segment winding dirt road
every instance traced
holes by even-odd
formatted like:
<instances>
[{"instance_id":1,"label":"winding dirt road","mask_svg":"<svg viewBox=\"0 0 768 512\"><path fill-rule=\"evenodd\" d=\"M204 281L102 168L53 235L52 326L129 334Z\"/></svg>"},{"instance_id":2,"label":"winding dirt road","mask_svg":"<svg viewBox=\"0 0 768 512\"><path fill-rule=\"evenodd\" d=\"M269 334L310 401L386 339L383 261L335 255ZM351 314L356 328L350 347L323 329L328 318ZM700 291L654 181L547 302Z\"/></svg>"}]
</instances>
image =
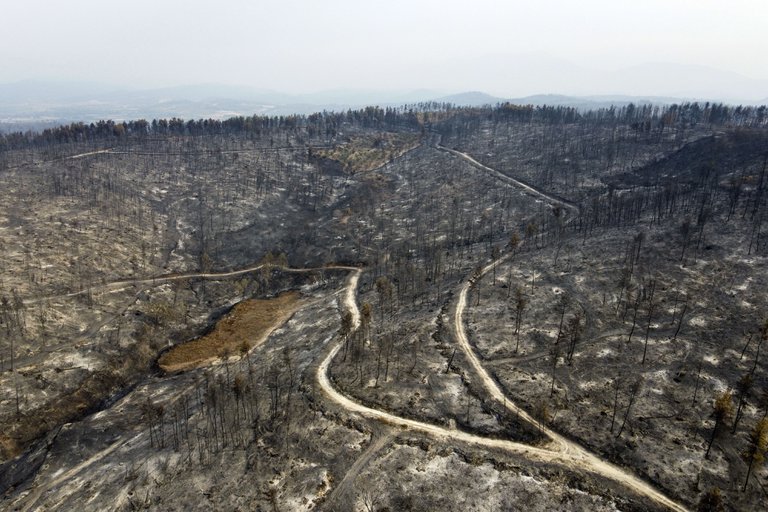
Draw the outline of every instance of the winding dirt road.
<instances>
[{"instance_id":1,"label":"winding dirt road","mask_svg":"<svg viewBox=\"0 0 768 512\"><path fill-rule=\"evenodd\" d=\"M286 272L303 273L325 270L360 270L356 267L340 265L331 265L323 267L301 268L294 268L271 264L261 264L231 271L202 273L198 272L163 275L150 278L119 280L104 284L90 287L74 292L51 296L23 299L24 304L31 304L63 298L73 297L89 293L113 293L140 286L151 287L165 283L187 279L216 279L233 277L257 271L267 266Z\"/></svg>"},{"instance_id":2,"label":"winding dirt road","mask_svg":"<svg viewBox=\"0 0 768 512\"><path fill-rule=\"evenodd\" d=\"M462 287L454 315L456 335L460 345L491 395L524 420L541 429L552 440L551 447L536 447L512 441L488 438L419 421L401 417L363 405L343 394L334 387L329 376L330 364L343 345L340 341L330 351L318 367L316 377L319 385L329 398L348 411L406 430L422 432L444 441L457 440L465 443L500 449L523 456L531 460L548 463L558 463L578 471L585 471L611 479L671 510L685 512L686 508L669 498L629 471L600 459L580 446L540 424L526 412L507 400L500 388L482 365L469 344L464 332L462 316L466 305L467 292L472 282L468 282ZM360 315L356 299L357 284L362 271L356 268L348 279L344 296L344 308L351 313L355 329L359 327ZM490 265L483 269L483 274L491 269Z\"/></svg>"},{"instance_id":3,"label":"winding dirt road","mask_svg":"<svg viewBox=\"0 0 768 512\"><path fill-rule=\"evenodd\" d=\"M499 385L487 371L469 343L464 329L463 318L468 292L474 281L470 280L462 285L453 315L454 329L456 340L491 397L524 420L541 429L552 441L545 446L540 447L507 440L488 438L411 419L399 417L388 412L367 407L343 394L333 385L330 370L331 363L343 345L340 337L317 367L316 376L317 382L327 397L348 411L392 426L399 429L425 433L442 441L457 441L469 444L507 451L537 462L561 464L578 472L584 471L613 480L660 505L675 511L683 512L687 509L629 471L604 461L575 443L540 424L526 412L507 399ZM119 281L91 288L91 292L96 291L110 292L134 286L151 286L183 279L194 278L216 279L236 276L261 269L264 263L235 271L216 273L194 273L160 276L155 278ZM279 267L288 272L308 272L326 269L350 271L343 295L343 307L352 314L354 330L360 327L360 314L356 298L358 282L363 270L357 267L341 266L331 266L322 268L294 269ZM547 201L561 206L577 214L579 210L577 206L533 188L480 163L464 153L438 146L442 150L458 155L478 167L492 173L500 179ZM68 478L73 477L83 469L120 447L122 443L116 443L58 477L49 485L35 489L26 509L35 505L44 491ZM481 276L488 272L494 265L510 256L509 254L482 269ZM87 292L83 290L62 296L74 296ZM28 303L51 298L29 299Z\"/></svg>"},{"instance_id":4,"label":"winding dirt road","mask_svg":"<svg viewBox=\"0 0 768 512\"><path fill-rule=\"evenodd\" d=\"M356 413L367 418L374 419L404 430L411 430L429 434L439 439L447 440L454 439L472 444L501 449L524 455L529 458L545 462L550 460L554 452L546 449L505 440L480 437L472 434L402 417L363 405L338 391L332 383L329 374L330 364L343 345L340 341L332 348L318 367L316 377L319 385L329 398L348 411ZM352 314L354 328L359 327L360 315L356 300L357 283L362 271L358 268L349 276L344 297L344 308Z\"/></svg>"},{"instance_id":5,"label":"winding dirt road","mask_svg":"<svg viewBox=\"0 0 768 512\"><path fill-rule=\"evenodd\" d=\"M587 450L543 425L508 399L496 381L484 367L468 341L464 328L463 318L468 292L474 281L470 278L461 288L453 316L454 330L457 341L491 397L525 421L538 428L552 440L546 447L537 447L506 440L486 438L467 433L397 416L387 412L368 407L339 392L332 384L329 372L331 362L342 347L341 340L332 348L318 367L316 377L319 384L328 397L347 410L368 418L374 419L402 429L422 432L443 440L456 440L471 444L502 449L525 457L531 460L549 463L558 463L577 471L585 471L610 479L671 510L685 512L686 508L662 493L630 471L605 461ZM533 194L577 214L580 210L577 206L526 185L480 163L464 153L437 146L441 149L458 155L483 169L493 173L503 180L521 187ZM359 327L360 315L356 299L357 283L363 270L355 269L348 279L344 296L344 308L352 314L354 329ZM510 257L511 253L483 268L478 279L492 269L494 265Z\"/></svg>"},{"instance_id":6,"label":"winding dirt road","mask_svg":"<svg viewBox=\"0 0 768 512\"><path fill-rule=\"evenodd\" d=\"M271 264L260 264L232 271L203 273L197 272L163 275L150 278L136 279L124 279L86 288L80 291L42 297L25 298L22 302L26 305L73 297L90 293L115 293L133 288L136 293L134 300L140 291L170 282L193 278L200 279L218 279L234 277L256 271L268 266L285 272L300 273L328 270L341 270L354 271L360 268L341 265L330 265L322 267L302 268L293 268ZM21 357L16 359L16 368L22 368L39 363L49 357L53 353L62 351L70 347L74 344L81 344L94 337L100 330L126 311L131 305L133 301L125 304L103 321L89 327L87 331L76 337L70 342L56 345L53 349Z\"/></svg>"},{"instance_id":7,"label":"winding dirt road","mask_svg":"<svg viewBox=\"0 0 768 512\"><path fill-rule=\"evenodd\" d=\"M497 382L484 367L469 342L464 331L463 314L466 307L467 293L473 281L468 281L462 287L454 314L454 328L457 341L488 392L494 399L524 420L540 428L542 432L550 438L556 449L552 454L551 461L560 462L575 469L583 470L612 479L653 500L673 510L682 511L686 510L683 506L672 500L628 470L605 461L596 456L579 445L569 440L538 422L526 412L507 399ZM490 264L484 268L481 275L487 273L494 265Z\"/></svg>"}]
</instances>

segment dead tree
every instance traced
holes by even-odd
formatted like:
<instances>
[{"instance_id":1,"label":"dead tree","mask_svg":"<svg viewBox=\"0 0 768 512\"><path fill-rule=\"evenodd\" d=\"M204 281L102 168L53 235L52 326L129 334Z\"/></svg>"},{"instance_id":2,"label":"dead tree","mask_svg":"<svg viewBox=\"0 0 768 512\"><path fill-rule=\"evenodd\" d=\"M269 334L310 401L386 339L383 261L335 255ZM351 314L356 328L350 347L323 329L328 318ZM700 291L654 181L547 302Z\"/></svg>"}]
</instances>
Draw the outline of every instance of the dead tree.
<instances>
[{"instance_id":1,"label":"dead tree","mask_svg":"<svg viewBox=\"0 0 768 512\"><path fill-rule=\"evenodd\" d=\"M520 340L520 333L523 315L523 313L527 305L527 301L523 292L518 286L515 291L515 328L514 333L516 336L516 344L515 353L518 353Z\"/></svg>"},{"instance_id":2,"label":"dead tree","mask_svg":"<svg viewBox=\"0 0 768 512\"><path fill-rule=\"evenodd\" d=\"M642 381L639 379L634 381L630 387L630 392L629 401L619 430L616 436L616 439L620 437L631 413L631 410L636 401L639 392L641 388Z\"/></svg>"},{"instance_id":3,"label":"dead tree","mask_svg":"<svg viewBox=\"0 0 768 512\"><path fill-rule=\"evenodd\" d=\"M746 404L747 398L751 390L754 383L754 378L752 372L750 372L743 375L739 380L736 385L737 406L731 431L733 435L736 431L738 424L742 417L743 409Z\"/></svg>"},{"instance_id":4,"label":"dead tree","mask_svg":"<svg viewBox=\"0 0 768 512\"><path fill-rule=\"evenodd\" d=\"M650 290L648 298L648 310L644 343L643 357L641 363L643 366L646 359L648 344L649 333L651 324L652 316L655 308L654 297L656 281L652 280L650 284Z\"/></svg>"},{"instance_id":5,"label":"dead tree","mask_svg":"<svg viewBox=\"0 0 768 512\"><path fill-rule=\"evenodd\" d=\"M749 444L746 450L744 451L743 456L748 465L745 481L742 491L746 492L749 480L754 466L762 464L765 459L766 452L768 452L768 419L762 418L757 424L750 433Z\"/></svg>"},{"instance_id":6,"label":"dead tree","mask_svg":"<svg viewBox=\"0 0 768 512\"><path fill-rule=\"evenodd\" d=\"M568 342L568 346L565 359L569 366L571 365L577 344L580 342L582 333L581 317L579 313L576 313L568 322L565 329L565 337Z\"/></svg>"},{"instance_id":7,"label":"dead tree","mask_svg":"<svg viewBox=\"0 0 768 512\"><path fill-rule=\"evenodd\" d=\"M728 390L717 395L713 408L713 414L715 422L705 455L705 459L708 459L712 444L717 436L722 431L722 426L733 413L733 409L732 396L731 392Z\"/></svg>"}]
</instances>

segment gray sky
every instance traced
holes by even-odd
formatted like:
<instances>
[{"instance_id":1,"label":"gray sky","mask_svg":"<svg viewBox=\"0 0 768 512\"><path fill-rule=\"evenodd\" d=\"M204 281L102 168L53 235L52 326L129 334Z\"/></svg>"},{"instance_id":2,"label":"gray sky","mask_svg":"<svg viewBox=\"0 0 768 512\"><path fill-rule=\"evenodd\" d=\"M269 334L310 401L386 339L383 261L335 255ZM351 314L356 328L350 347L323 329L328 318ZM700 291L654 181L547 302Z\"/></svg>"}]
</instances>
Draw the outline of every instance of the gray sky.
<instances>
[{"instance_id":1,"label":"gray sky","mask_svg":"<svg viewBox=\"0 0 768 512\"><path fill-rule=\"evenodd\" d=\"M544 0L510 1L472 0L133 0L122 2L99 0L7 0L0 15L0 83L31 79L82 80L150 87L209 82L255 86L293 93L338 88L406 89L423 88L451 91L478 89L498 95L512 96L544 92L581 93L672 93L654 85L645 85L646 90L614 90L628 85L601 83L589 70L613 70L650 63L668 63L709 66L759 80L768 80L768 31L768 3L764 0ZM558 82L558 69L569 69L565 83ZM526 77L515 75L511 68L523 70Z\"/></svg>"}]
</instances>

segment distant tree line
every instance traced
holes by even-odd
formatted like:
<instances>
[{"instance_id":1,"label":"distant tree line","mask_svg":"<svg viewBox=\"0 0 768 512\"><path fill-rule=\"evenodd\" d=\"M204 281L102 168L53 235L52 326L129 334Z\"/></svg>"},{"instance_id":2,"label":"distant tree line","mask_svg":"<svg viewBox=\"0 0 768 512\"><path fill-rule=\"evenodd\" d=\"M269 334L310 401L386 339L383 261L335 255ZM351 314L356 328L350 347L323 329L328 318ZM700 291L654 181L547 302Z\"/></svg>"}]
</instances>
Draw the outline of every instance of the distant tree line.
<instances>
[{"instance_id":1,"label":"distant tree line","mask_svg":"<svg viewBox=\"0 0 768 512\"><path fill-rule=\"evenodd\" d=\"M533 105L521 105L509 103L501 103L494 107L470 108L451 108L446 111L454 113L449 122L444 122L438 131L449 130L460 124L468 122L479 123L486 119L495 122L545 123L550 124L595 123L601 124L606 123L627 124L640 131L662 130L668 127L681 126L690 127L703 124L718 126L760 127L768 124L768 106L734 106L707 102L703 104L694 102L681 104L661 105L644 104L640 105L630 104L618 107L614 106L584 111L569 106Z\"/></svg>"},{"instance_id":2,"label":"distant tree line","mask_svg":"<svg viewBox=\"0 0 768 512\"><path fill-rule=\"evenodd\" d=\"M79 122L35 132L31 131L0 134L0 150L44 147L53 144L101 141L125 141L157 136L249 135L260 136L285 132L315 136L333 137L345 126L383 130L416 130L421 128L417 114L418 106L395 108L368 107L344 112L325 112L308 115L270 116L238 116L223 120L207 119L185 120L177 118L148 121L144 119L118 122L110 120L87 123Z\"/></svg>"},{"instance_id":3,"label":"distant tree line","mask_svg":"<svg viewBox=\"0 0 768 512\"><path fill-rule=\"evenodd\" d=\"M717 126L759 127L768 125L768 107L732 106L716 103L688 103L663 106L655 105L630 105L583 111L568 106L526 105L502 103L492 107L457 107L448 103L425 102L401 107L370 107L342 112L322 112L309 115L265 116L238 116L223 120L210 119L186 120L175 118L168 119L121 121L104 120L93 123L77 122L37 132L33 131L0 134L0 151L33 147L44 147L52 144L103 141L123 141L152 136L252 135L259 136L286 131L321 137L334 137L345 126L384 130L413 130L434 129L445 134L470 129L484 119L500 122L545 123L549 124L604 123L628 124L640 132L662 132L668 127L706 124Z\"/></svg>"}]
</instances>

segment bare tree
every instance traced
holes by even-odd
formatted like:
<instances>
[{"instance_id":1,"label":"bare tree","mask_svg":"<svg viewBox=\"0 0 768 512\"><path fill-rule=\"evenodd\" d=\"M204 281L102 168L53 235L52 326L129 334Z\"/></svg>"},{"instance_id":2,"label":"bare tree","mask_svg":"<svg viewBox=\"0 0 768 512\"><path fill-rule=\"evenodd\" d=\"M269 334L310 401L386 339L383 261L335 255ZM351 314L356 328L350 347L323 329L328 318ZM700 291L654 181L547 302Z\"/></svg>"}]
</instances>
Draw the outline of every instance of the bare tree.
<instances>
[{"instance_id":1,"label":"bare tree","mask_svg":"<svg viewBox=\"0 0 768 512\"><path fill-rule=\"evenodd\" d=\"M619 430L616 436L616 439L620 437L631 413L631 410L636 401L638 394L641 388L642 382L639 378L632 383L630 387L630 392L629 401Z\"/></svg>"},{"instance_id":2,"label":"bare tree","mask_svg":"<svg viewBox=\"0 0 768 512\"><path fill-rule=\"evenodd\" d=\"M372 489L365 489L361 494L361 500L365 508L366 512L374 512L378 506L379 502L379 498Z\"/></svg>"},{"instance_id":3,"label":"bare tree","mask_svg":"<svg viewBox=\"0 0 768 512\"><path fill-rule=\"evenodd\" d=\"M768 418L763 418L757 424L750 433L749 441L749 445L743 454L743 456L748 465L747 473L742 491L746 491L751 473L755 465L759 465L763 463L765 459L766 452L768 452Z\"/></svg>"},{"instance_id":4,"label":"bare tree","mask_svg":"<svg viewBox=\"0 0 768 512\"><path fill-rule=\"evenodd\" d=\"M654 297L656 281L652 279L650 285L650 290L648 298L648 306L646 328L644 343L643 357L641 363L643 366L646 359L648 343L649 334L651 323L651 321L655 306L654 301Z\"/></svg>"},{"instance_id":5,"label":"bare tree","mask_svg":"<svg viewBox=\"0 0 768 512\"><path fill-rule=\"evenodd\" d=\"M679 333L681 329L683 320L686 312L687 310L688 305L687 300L683 305L682 311L681 311L678 323L678 325L675 332L673 336L673 340L676 340Z\"/></svg>"},{"instance_id":6,"label":"bare tree","mask_svg":"<svg viewBox=\"0 0 768 512\"><path fill-rule=\"evenodd\" d=\"M734 416L734 420L731 433L735 433L739 422L742 417L743 412L743 408L746 403L747 398L754 384L754 378L752 372L750 372L743 375L736 384L737 404L736 413Z\"/></svg>"},{"instance_id":7,"label":"bare tree","mask_svg":"<svg viewBox=\"0 0 768 512\"><path fill-rule=\"evenodd\" d=\"M346 311L342 316L341 326L340 329L340 333L344 338L344 354L342 362L346 361L347 356L349 348L349 342L350 334L352 330L353 326L353 316L350 311Z\"/></svg>"},{"instance_id":8,"label":"bare tree","mask_svg":"<svg viewBox=\"0 0 768 512\"><path fill-rule=\"evenodd\" d=\"M691 229L691 224L690 220L686 219L680 226L681 243L682 249L680 259L680 261L684 263L684 261L686 250L690 241Z\"/></svg>"},{"instance_id":9,"label":"bare tree","mask_svg":"<svg viewBox=\"0 0 768 512\"><path fill-rule=\"evenodd\" d=\"M722 426L733 413L732 395L729 389L717 395L713 407L713 414L715 422L704 458L708 459L711 447L716 437L722 429Z\"/></svg>"},{"instance_id":10,"label":"bare tree","mask_svg":"<svg viewBox=\"0 0 768 512\"><path fill-rule=\"evenodd\" d=\"M555 377L555 372L559 356L560 356L560 347L558 343L555 343L550 349L550 358L552 363L551 378L551 382L550 397L552 397L554 393Z\"/></svg>"},{"instance_id":11,"label":"bare tree","mask_svg":"<svg viewBox=\"0 0 768 512\"><path fill-rule=\"evenodd\" d=\"M516 344L515 353L518 353L519 348L520 336L520 332L522 321L523 312L527 305L527 301L523 292L518 286L515 291L515 328L514 333L516 336Z\"/></svg>"},{"instance_id":12,"label":"bare tree","mask_svg":"<svg viewBox=\"0 0 768 512\"><path fill-rule=\"evenodd\" d=\"M579 313L576 313L567 323L564 333L565 338L568 342L568 346L565 358L568 365L571 365L577 344L580 342L582 333L581 317Z\"/></svg>"},{"instance_id":13,"label":"bare tree","mask_svg":"<svg viewBox=\"0 0 768 512\"><path fill-rule=\"evenodd\" d=\"M619 392L621 384L621 379L617 377L613 379L614 394L614 398L613 411L612 415L610 428L609 430L611 434L613 433L615 422L616 417L618 409L618 402Z\"/></svg>"}]
</instances>

